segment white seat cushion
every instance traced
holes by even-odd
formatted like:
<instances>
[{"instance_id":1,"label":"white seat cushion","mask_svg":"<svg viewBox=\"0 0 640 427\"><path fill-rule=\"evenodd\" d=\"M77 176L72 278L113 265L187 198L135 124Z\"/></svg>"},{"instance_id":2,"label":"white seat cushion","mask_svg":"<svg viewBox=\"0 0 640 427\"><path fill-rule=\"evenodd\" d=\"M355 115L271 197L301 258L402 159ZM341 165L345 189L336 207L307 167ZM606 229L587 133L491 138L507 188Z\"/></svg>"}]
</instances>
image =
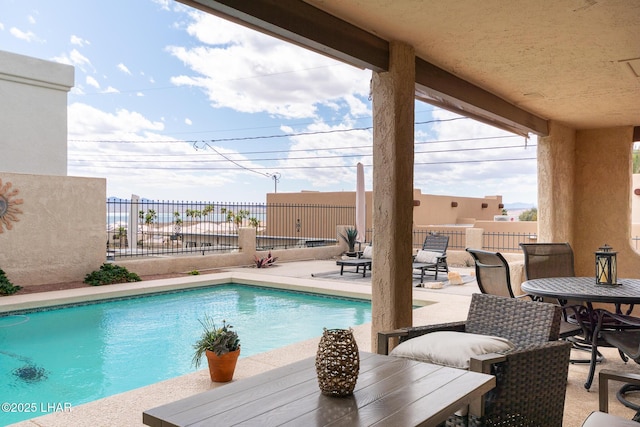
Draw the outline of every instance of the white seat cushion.
<instances>
[{"instance_id":1,"label":"white seat cushion","mask_svg":"<svg viewBox=\"0 0 640 427\"><path fill-rule=\"evenodd\" d=\"M640 424L634 421L629 419L625 419L617 416L602 412L594 411L589 416L582 425L582 427L634 427L638 427Z\"/></svg>"},{"instance_id":2,"label":"white seat cushion","mask_svg":"<svg viewBox=\"0 0 640 427\"><path fill-rule=\"evenodd\" d=\"M415 258L415 262L420 263L435 264L440 256L442 256L442 253L438 252L419 250Z\"/></svg>"},{"instance_id":3,"label":"white seat cushion","mask_svg":"<svg viewBox=\"0 0 640 427\"><path fill-rule=\"evenodd\" d=\"M361 258L364 258L371 259L373 254L372 250L372 246L366 246L363 251Z\"/></svg>"},{"instance_id":4,"label":"white seat cushion","mask_svg":"<svg viewBox=\"0 0 640 427\"><path fill-rule=\"evenodd\" d=\"M426 334L406 341L400 344L391 351L390 355L398 357L464 369L469 369L469 361L472 356L498 352L505 352L515 348L514 344L504 338L492 336L450 331L439 331Z\"/></svg>"}]
</instances>

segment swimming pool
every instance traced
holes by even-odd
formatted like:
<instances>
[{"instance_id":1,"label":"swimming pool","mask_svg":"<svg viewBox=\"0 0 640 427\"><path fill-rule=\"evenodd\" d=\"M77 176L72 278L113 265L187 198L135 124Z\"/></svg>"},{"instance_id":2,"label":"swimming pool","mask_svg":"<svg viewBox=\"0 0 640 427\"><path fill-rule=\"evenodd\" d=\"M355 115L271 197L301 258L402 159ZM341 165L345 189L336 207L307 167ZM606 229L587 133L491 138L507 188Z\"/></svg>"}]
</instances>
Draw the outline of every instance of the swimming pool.
<instances>
[{"instance_id":1,"label":"swimming pool","mask_svg":"<svg viewBox=\"0 0 640 427\"><path fill-rule=\"evenodd\" d=\"M77 405L195 371L191 363L193 346L201 331L200 319L206 312L218 322L225 320L233 325L241 339L241 358L322 335L322 328L346 328L371 321L370 301L328 297L322 295L243 285L225 284L210 287L54 309L0 317L0 402L14 405L5 407L0 415L0 424L4 425Z\"/></svg>"}]
</instances>

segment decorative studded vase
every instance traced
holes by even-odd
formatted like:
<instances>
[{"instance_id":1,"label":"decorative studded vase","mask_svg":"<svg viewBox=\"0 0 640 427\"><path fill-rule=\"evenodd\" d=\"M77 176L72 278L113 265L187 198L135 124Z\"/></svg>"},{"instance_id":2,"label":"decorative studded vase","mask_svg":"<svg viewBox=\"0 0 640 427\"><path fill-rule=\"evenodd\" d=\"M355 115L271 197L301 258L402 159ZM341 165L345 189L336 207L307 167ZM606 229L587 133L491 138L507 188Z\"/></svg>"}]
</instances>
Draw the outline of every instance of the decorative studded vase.
<instances>
[{"instance_id":1,"label":"decorative studded vase","mask_svg":"<svg viewBox=\"0 0 640 427\"><path fill-rule=\"evenodd\" d=\"M348 396L352 394L356 384L359 372L359 356L357 344L353 335L352 329L327 329L325 328L319 344L315 363L319 387L323 394L332 396L341 397Z\"/></svg>"}]
</instances>

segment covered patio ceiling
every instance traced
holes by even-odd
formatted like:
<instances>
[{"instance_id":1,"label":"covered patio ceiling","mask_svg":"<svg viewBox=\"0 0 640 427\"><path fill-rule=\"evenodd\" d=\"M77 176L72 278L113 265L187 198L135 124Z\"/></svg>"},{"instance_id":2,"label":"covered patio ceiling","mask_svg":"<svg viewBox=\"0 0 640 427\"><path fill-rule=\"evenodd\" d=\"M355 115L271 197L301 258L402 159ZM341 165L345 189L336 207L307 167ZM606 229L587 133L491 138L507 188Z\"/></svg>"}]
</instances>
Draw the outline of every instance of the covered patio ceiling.
<instances>
[{"instance_id":1,"label":"covered patio ceiling","mask_svg":"<svg viewBox=\"0 0 640 427\"><path fill-rule=\"evenodd\" d=\"M540 0L536 1L470 0L445 1L439 0L253 0L178 0L181 2L363 68L379 71L388 70L389 41L402 41L414 47L416 54L416 98L521 134L548 135L548 119L575 129L589 129L636 125L634 140L640 140L640 39L637 29L640 18L640 0Z\"/></svg>"}]
</instances>

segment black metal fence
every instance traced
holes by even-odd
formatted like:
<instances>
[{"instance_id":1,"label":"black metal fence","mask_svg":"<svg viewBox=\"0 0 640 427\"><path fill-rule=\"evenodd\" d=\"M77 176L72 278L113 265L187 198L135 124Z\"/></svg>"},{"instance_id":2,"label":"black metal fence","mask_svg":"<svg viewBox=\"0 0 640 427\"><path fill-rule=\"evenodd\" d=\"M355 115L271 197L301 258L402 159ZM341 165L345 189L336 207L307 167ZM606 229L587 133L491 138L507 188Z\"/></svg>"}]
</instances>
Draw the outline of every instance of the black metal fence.
<instances>
[{"instance_id":1,"label":"black metal fence","mask_svg":"<svg viewBox=\"0 0 640 427\"><path fill-rule=\"evenodd\" d=\"M483 249L490 251L515 252L521 252L520 243L535 243L537 240L537 235L529 233L505 232L485 232L483 235Z\"/></svg>"},{"instance_id":2,"label":"black metal fence","mask_svg":"<svg viewBox=\"0 0 640 427\"><path fill-rule=\"evenodd\" d=\"M427 235L432 234L444 235L449 236L449 240L448 249L453 250L464 250L466 247L466 234L465 229L457 230L421 230L413 230L413 249L422 249L422 247Z\"/></svg>"},{"instance_id":3,"label":"black metal fence","mask_svg":"<svg viewBox=\"0 0 640 427\"><path fill-rule=\"evenodd\" d=\"M258 250L282 249L334 245L336 241L336 230L338 225L351 225L355 223L355 207L318 205L204 202L134 200L110 198L106 202L107 225L106 245L108 258L190 254L222 253L238 250L238 228L243 227L256 227L256 246ZM536 241L537 235L528 233L485 232L483 238L483 249L504 252L520 252L519 243ZM449 236L449 250L463 250L467 247L465 227L458 230L445 229L441 230L413 230L412 244L415 250L421 248L428 233L435 233ZM373 229L368 228L365 233L367 243L374 240ZM640 237L633 237L632 244L637 251L640 245Z\"/></svg>"},{"instance_id":4,"label":"black metal fence","mask_svg":"<svg viewBox=\"0 0 640 427\"><path fill-rule=\"evenodd\" d=\"M117 199L111 198L106 202L107 225L106 245L108 258L159 255L170 255L218 252L227 252L238 250L238 228L243 227L256 227L256 244L258 249L271 249L333 245L336 243L336 229L338 225L353 224L355 220L355 208L351 206L343 207L315 205L296 205L244 203L166 201Z\"/></svg>"}]
</instances>

